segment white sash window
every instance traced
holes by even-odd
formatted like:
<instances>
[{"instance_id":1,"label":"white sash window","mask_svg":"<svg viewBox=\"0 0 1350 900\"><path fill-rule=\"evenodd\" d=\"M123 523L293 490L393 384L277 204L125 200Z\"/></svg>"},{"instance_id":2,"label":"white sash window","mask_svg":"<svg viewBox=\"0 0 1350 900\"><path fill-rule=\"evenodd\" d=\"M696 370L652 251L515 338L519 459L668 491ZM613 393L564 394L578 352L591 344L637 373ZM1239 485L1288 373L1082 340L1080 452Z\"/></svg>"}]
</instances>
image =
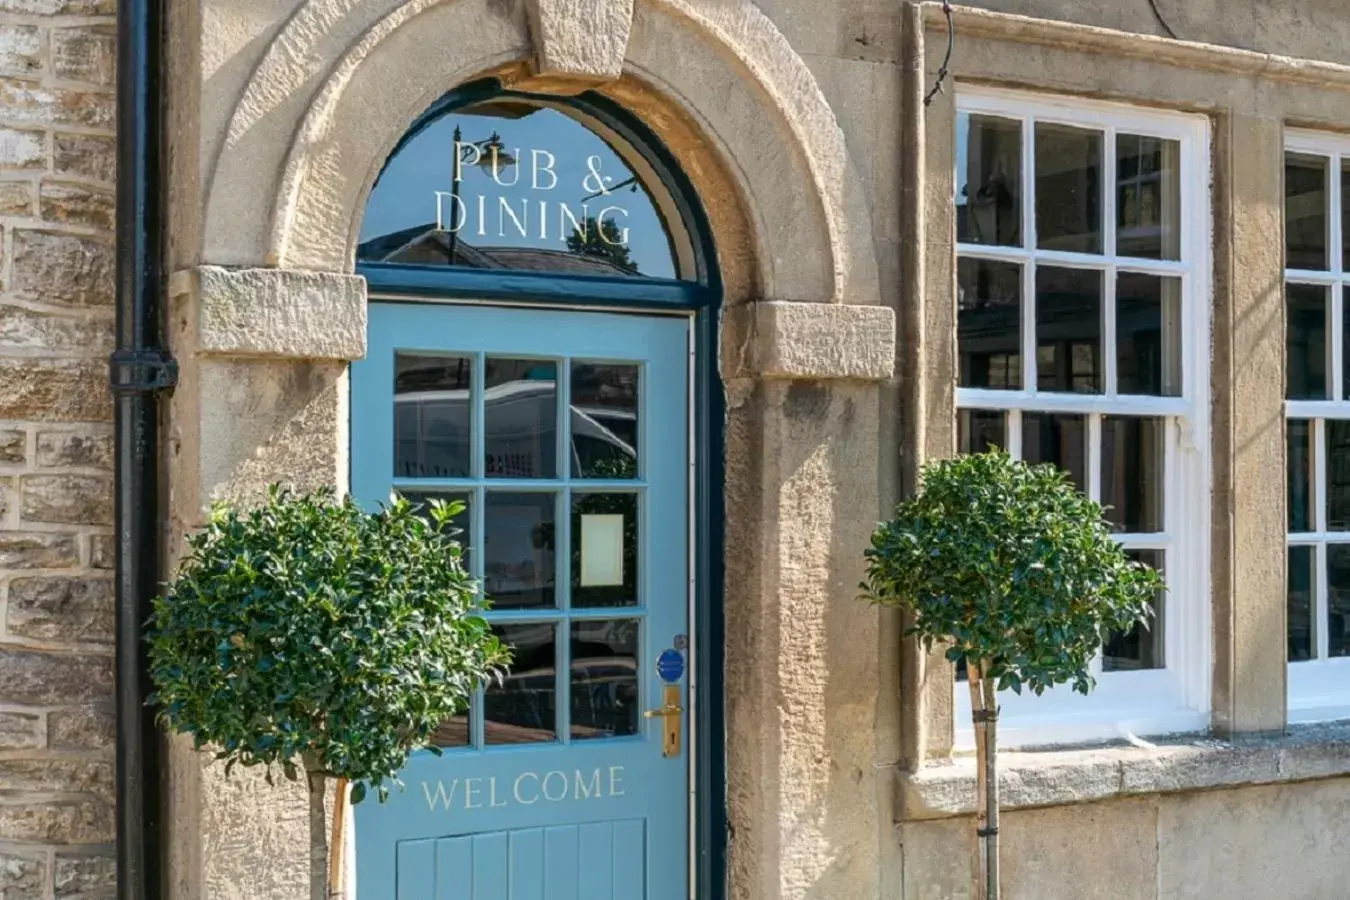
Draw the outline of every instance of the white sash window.
<instances>
[{"instance_id":1,"label":"white sash window","mask_svg":"<svg viewBox=\"0 0 1350 900\"><path fill-rule=\"evenodd\" d=\"M1209 722L1209 369L1211 224L1208 122L1202 117L1006 92L965 92L958 96L956 174L959 440L962 453L1000 446L1021 459L1057 464L1084 491L1107 507L1107 520L1129 552L1162 571L1171 589L1158 599L1153 627L1114 637L1092 666L1099 687L1087 698L1061 687L1042 696L1001 694L1001 741L1024 746L1203 729ZM971 745L968 692L956 685L957 746Z\"/></svg>"}]
</instances>

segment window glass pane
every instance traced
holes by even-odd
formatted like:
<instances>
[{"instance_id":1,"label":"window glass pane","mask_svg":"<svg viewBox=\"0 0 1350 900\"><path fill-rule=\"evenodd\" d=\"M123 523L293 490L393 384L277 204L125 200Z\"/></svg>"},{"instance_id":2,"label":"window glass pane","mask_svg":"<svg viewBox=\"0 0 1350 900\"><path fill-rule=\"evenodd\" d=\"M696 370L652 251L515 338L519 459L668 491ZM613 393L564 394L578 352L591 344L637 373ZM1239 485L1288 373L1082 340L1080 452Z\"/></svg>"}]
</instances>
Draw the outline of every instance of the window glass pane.
<instances>
[{"instance_id":1,"label":"window glass pane","mask_svg":"<svg viewBox=\"0 0 1350 900\"><path fill-rule=\"evenodd\" d=\"M639 434L639 366L632 365L573 362L571 368L571 459L572 476L578 478L633 479L638 477L637 459Z\"/></svg>"},{"instance_id":2,"label":"window glass pane","mask_svg":"<svg viewBox=\"0 0 1350 900\"><path fill-rule=\"evenodd\" d=\"M976 454L983 453L995 448L1006 449L1008 445L1005 427L1005 415L1000 411L976 410L959 410L958 415L958 440L959 452L963 454Z\"/></svg>"},{"instance_id":3,"label":"window glass pane","mask_svg":"<svg viewBox=\"0 0 1350 900\"><path fill-rule=\"evenodd\" d=\"M1120 133L1116 136L1117 194L1117 253L1122 256L1180 260L1180 141Z\"/></svg>"},{"instance_id":4,"label":"window glass pane","mask_svg":"<svg viewBox=\"0 0 1350 900\"><path fill-rule=\"evenodd\" d=\"M1084 393L1100 393L1104 390L1102 360L1102 272L1091 270L1041 267L1036 270L1036 308L1037 384L1039 390Z\"/></svg>"},{"instance_id":5,"label":"window glass pane","mask_svg":"<svg viewBox=\"0 0 1350 900\"><path fill-rule=\"evenodd\" d=\"M1350 531L1350 421L1327 420L1324 425L1326 434L1327 518L1327 529L1331 531Z\"/></svg>"},{"instance_id":6,"label":"window glass pane","mask_svg":"<svg viewBox=\"0 0 1350 900\"><path fill-rule=\"evenodd\" d=\"M485 743L492 745L554 741L556 733L555 705L556 683L556 630L552 623L493 625L493 630L501 641L512 649L513 659L503 684L492 683L486 688L484 700Z\"/></svg>"},{"instance_id":7,"label":"window glass pane","mask_svg":"<svg viewBox=\"0 0 1350 900\"><path fill-rule=\"evenodd\" d=\"M1342 228L1342 271L1350 265L1350 158L1343 158L1341 164L1341 206Z\"/></svg>"},{"instance_id":8,"label":"window glass pane","mask_svg":"<svg viewBox=\"0 0 1350 900\"><path fill-rule=\"evenodd\" d=\"M1165 450L1166 420L1161 418L1106 416L1102 418L1101 475L1101 502L1106 509L1105 518L1113 530L1128 533L1154 533L1164 531Z\"/></svg>"},{"instance_id":9,"label":"window glass pane","mask_svg":"<svg viewBox=\"0 0 1350 900\"><path fill-rule=\"evenodd\" d=\"M1287 153L1285 171L1286 213L1285 218L1286 246L1286 267L1294 269L1325 270L1329 267L1328 249L1329 161L1326 157L1297 153Z\"/></svg>"},{"instance_id":10,"label":"window glass pane","mask_svg":"<svg viewBox=\"0 0 1350 900\"><path fill-rule=\"evenodd\" d=\"M1286 396L1291 399L1329 399L1328 361L1330 356L1327 322L1329 305L1326 287L1295 284L1287 284L1286 289L1287 319L1286 340Z\"/></svg>"},{"instance_id":11,"label":"window glass pane","mask_svg":"<svg viewBox=\"0 0 1350 900\"><path fill-rule=\"evenodd\" d=\"M357 253L359 261L499 270L533 271L618 277L693 277L689 238L678 229L680 215L666 190L638 163L635 151L621 145L611 133L602 138L571 114L530 99L499 97L441 115L410 135L387 162L370 196L362 223Z\"/></svg>"},{"instance_id":12,"label":"window glass pane","mask_svg":"<svg viewBox=\"0 0 1350 900\"><path fill-rule=\"evenodd\" d=\"M1106 642L1103 651L1102 667L1104 672L1156 669L1165 667L1164 637L1165 633L1164 617L1167 592L1159 590L1153 602L1154 614L1146 624L1138 624L1127 633L1116 635ZM1131 558L1163 573L1165 552L1156 550L1135 550L1128 553Z\"/></svg>"},{"instance_id":13,"label":"window glass pane","mask_svg":"<svg viewBox=\"0 0 1350 900\"><path fill-rule=\"evenodd\" d=\"M965 243L1022 246L1021 125L1018 121L960 112L957 122L957 172L956 197L958 240Z\"/></svg>"},{"instance_id":14,"label":"window glass pane","mask_svg":"<svg viewBox=\"0 0 1350 900\"><path fill-rule=\"evenodd\" d=\"M633 618L590 622L572 622L571 627L571 734L574 739L592 739L636 734L638 729L640 698L637 664L639 656L639 622Z\"/></svg>"},{"instance_id":15,"label":"window glass pane","mask_svg":"<svg viewBox=\"0 0 1350 900\"><path fill-rule=\"evenodd\" d=\"M1085 416L1076 414L1029 414L1022 416L1022 439L1023 459L1032 464L1051 463L1067 473L1071 481L1080 491L1087 491L1087 424Z\"/></svg>"},{"instance_id":16,"label":"window glass pane","mask_svg":"<svg viewBox=\"0 0 1350 900\"><path fill-rule=\"evenodd\" d=\"M1116 349L1117 371L1117 389L1119 393L1162 396L1178 396L1182 395L1181 352L1181 279L1133 273L1121 273L1117 280Z\"/></svg>"},{"instance_id":17,"label":"window glass pane","mask_svg":"<svg viewBox=\"0 0 1350 900\"><path fill-rule=\"evenodd\" d=\"M638 495L633 493L576 493L572 499L571 536L571 605L578 608L613 607L638 605L639 566Z\"/></svg>"},{"instance_id":18,"label":"window glass pane","mask_svg":"<svg viewBox=\"0 0 1350 900\"><path fill-rule=\"evenodd\" d=\"M496 478L552 478L557 476L557 364L550 360L529 360L489 358L486 363L485 415L486 423L486 476Z\"/></svg>"},{"instance_id":19,"label":"window glass pane","mask_svg":"<svg viewBox=\"0 0 1350 900\"><path fill-rule=\"evenodd\" d=\"M1333 657L1350 656L1350 544L1329 544L1327 548L1328 656Z\"/></svg>"},{"instance_id":20,"label":"window glass pane","mask_svg":"<svg viewBox=\"0 0 1350 900\"><path fill-rule=\"evenodd\" d=\"M1292 532L1306 532L1316 530L1313 487L1314 469L1312 437L1313 425L1312 421L1290 419L1286 424L1288 483L1287 505L1288 509L1288 529Z\"/></svg>"},{"instance_id":21,"label":"window glass pane","mask_svg":"<svg viewBox=\"0 0 1350 900\"><path fill-rule=\"evenodd\" d=\"M1021 324L1022 288L1021 267L1016 264L962 258L958 262L958 347L960 358L960 387L1021 389Z\"/></svg>"},{"instance_id":22,"label":"window glass pane","mask_svg":"<svg viewBox=\"0 0 1350 900\"><path fill-rule=\"evenodd\" d=\"M395 476L409 478L456 478L471 476L471 394L473 361L470 357L432 356L398 353L395 357L394 413L395 417Z\"/></svg>"},{"instance_id":23,"label":"window glass pane","mask_svg":"<svg viewBox=\"0 0 1350 900\"><path fill-rule=\"evenodd\" d=\"M1290 546L1288 550L1288 580L1287 613L1288 662L1309 660L1315 657L1315 571L1316 549L1310 546Z\"/></svg>"},{"instance_id":24,"label":"window glass pane","mask_svg":"<svg viewBox=\"0 0 1350 900\"><path fill-rule=\"evenodd\" d=\"M553 607L555 603L554 514L556 495L549 493L512 493L488 492L486 498L484 548L484 590L494 610Z\"/></svg>"},{"instance_id":25,"label":"window glass pane","mask_svg":"<svg viewBox=\"0 0 1350 900\"><path fill-rule=\"evenodd\" d=\"M1342 381L1342 399L1350 399L1350 287L1344 287L1342 291L1343 306L1341 323L1343 356L1340 376Z\"/></svg>"},{"instance_id":26,"label":"window glass pane","mask_svg":"<svg viewBox=\"0 0 1350 900\"><path fill-rule=\"evenodd\" d=\"M1036 216L1037 246L1042 249L1091 253L1102 253L1102 136L1100 132L1053 124L1038 123L1035 128Z\"/></svg>"}]
</instances>

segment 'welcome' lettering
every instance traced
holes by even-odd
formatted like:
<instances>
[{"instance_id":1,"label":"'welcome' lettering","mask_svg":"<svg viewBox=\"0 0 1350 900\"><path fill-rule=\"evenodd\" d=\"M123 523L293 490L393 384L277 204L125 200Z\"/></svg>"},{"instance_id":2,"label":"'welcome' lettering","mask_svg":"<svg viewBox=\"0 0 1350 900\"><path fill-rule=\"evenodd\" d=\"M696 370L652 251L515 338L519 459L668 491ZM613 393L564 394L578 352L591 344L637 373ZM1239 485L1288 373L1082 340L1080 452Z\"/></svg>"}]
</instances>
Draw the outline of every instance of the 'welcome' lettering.
<instances>
[{"instance_id":1,"label":"'welcome' lettering","mask_svg":"<svg viewBox=\"0 0 1350 900\"><path fill-rule=\"evenodd\" d=\"M512 778L503 779L501 786L497 776L429 781L422 781L422 790L429 810L446 812L506 807L513 804L528 806L539 802L556 803L583 801L626 796L623 782L624 766L612 766L590 770L553 770L546 772L523 772Z\"/></svg>"}]
</instances>

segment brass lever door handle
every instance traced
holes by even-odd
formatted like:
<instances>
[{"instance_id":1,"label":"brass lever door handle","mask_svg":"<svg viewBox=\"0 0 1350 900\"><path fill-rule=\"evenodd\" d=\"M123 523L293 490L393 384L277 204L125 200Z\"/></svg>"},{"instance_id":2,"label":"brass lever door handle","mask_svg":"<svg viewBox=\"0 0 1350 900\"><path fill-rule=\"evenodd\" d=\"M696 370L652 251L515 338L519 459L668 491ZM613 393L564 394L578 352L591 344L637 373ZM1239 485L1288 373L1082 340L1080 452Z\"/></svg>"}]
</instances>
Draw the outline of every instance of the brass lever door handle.
<instances>
[{"instance_id":1,"label":"brass lever door handle","mask_svg":"<svg viewBox=\"0 0 1350 900\"><path fill-rule=\"evenodd\" d=\"M643 712L646 719L661 719L663 736L663 756L667 758L678 757L681 752L684 708L680 705L681 692L679 685L669 685L664 686L664 707Z\"/></svg>"}]
</instances>

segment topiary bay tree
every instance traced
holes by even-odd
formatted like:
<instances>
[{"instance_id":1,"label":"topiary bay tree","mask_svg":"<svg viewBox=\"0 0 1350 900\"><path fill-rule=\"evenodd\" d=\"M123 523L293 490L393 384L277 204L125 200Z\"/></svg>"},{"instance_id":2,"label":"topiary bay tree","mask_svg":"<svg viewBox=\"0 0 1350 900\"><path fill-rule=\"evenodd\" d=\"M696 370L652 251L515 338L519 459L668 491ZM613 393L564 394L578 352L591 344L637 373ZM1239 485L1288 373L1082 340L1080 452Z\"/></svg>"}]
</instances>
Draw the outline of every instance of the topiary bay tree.
<instances>
[{"instance_id":1,"label":"topiary bay tree","mask_svg":"<svg viewBox=\"0 0 1350 900\"><path fill-rule=\"evenodd\" d=\"M997 691L1031 691L1037 695L1062 683L1085 695L1096 686L1089 667L1109 637L1148 621L1163 581L1153 569L1131 560L1104 523L1102 507L1082 494L1052 465L1031 466L996 451L930 463L923 470L917 495L897 508L892 519L879 525L866 552L865 598L906 611L912 624L908 631L928 649L942 643L948 660L965 666L971 698L977 755L977 802L981 881L978 895L998 899Z\"/></svg>"},{"instance_id":2,"label":"topiary bay tree","mask_svg":"<svg viewBox=\"0 0 1350 900\"><path fill-rule=\"evenodd\" d=\"M264 502L250 510L216 505L203 529L191 536L176 576L155 603L149 630L149 655L160 719L171 731L191 735L196 748L212 747L227 776L237 765L266 768L269 783L275 769L294 781L304 769L317 822L314 858L324 857L323 794L326 779L337 779L339 799L350 782L352 803L360 803L370 788L384 801L412 751L427 747L437 726L465 710L479 685L502 676L509 656L481 614L482 604L451 523L464 506L437 501L419 509L400 497L373 513L329 490L303 495L273 486ZM336 803L328 891L340 894L343 803ZM318 871L315 891L322 891L323 875Z\"/></svg>"}]
</instances>

